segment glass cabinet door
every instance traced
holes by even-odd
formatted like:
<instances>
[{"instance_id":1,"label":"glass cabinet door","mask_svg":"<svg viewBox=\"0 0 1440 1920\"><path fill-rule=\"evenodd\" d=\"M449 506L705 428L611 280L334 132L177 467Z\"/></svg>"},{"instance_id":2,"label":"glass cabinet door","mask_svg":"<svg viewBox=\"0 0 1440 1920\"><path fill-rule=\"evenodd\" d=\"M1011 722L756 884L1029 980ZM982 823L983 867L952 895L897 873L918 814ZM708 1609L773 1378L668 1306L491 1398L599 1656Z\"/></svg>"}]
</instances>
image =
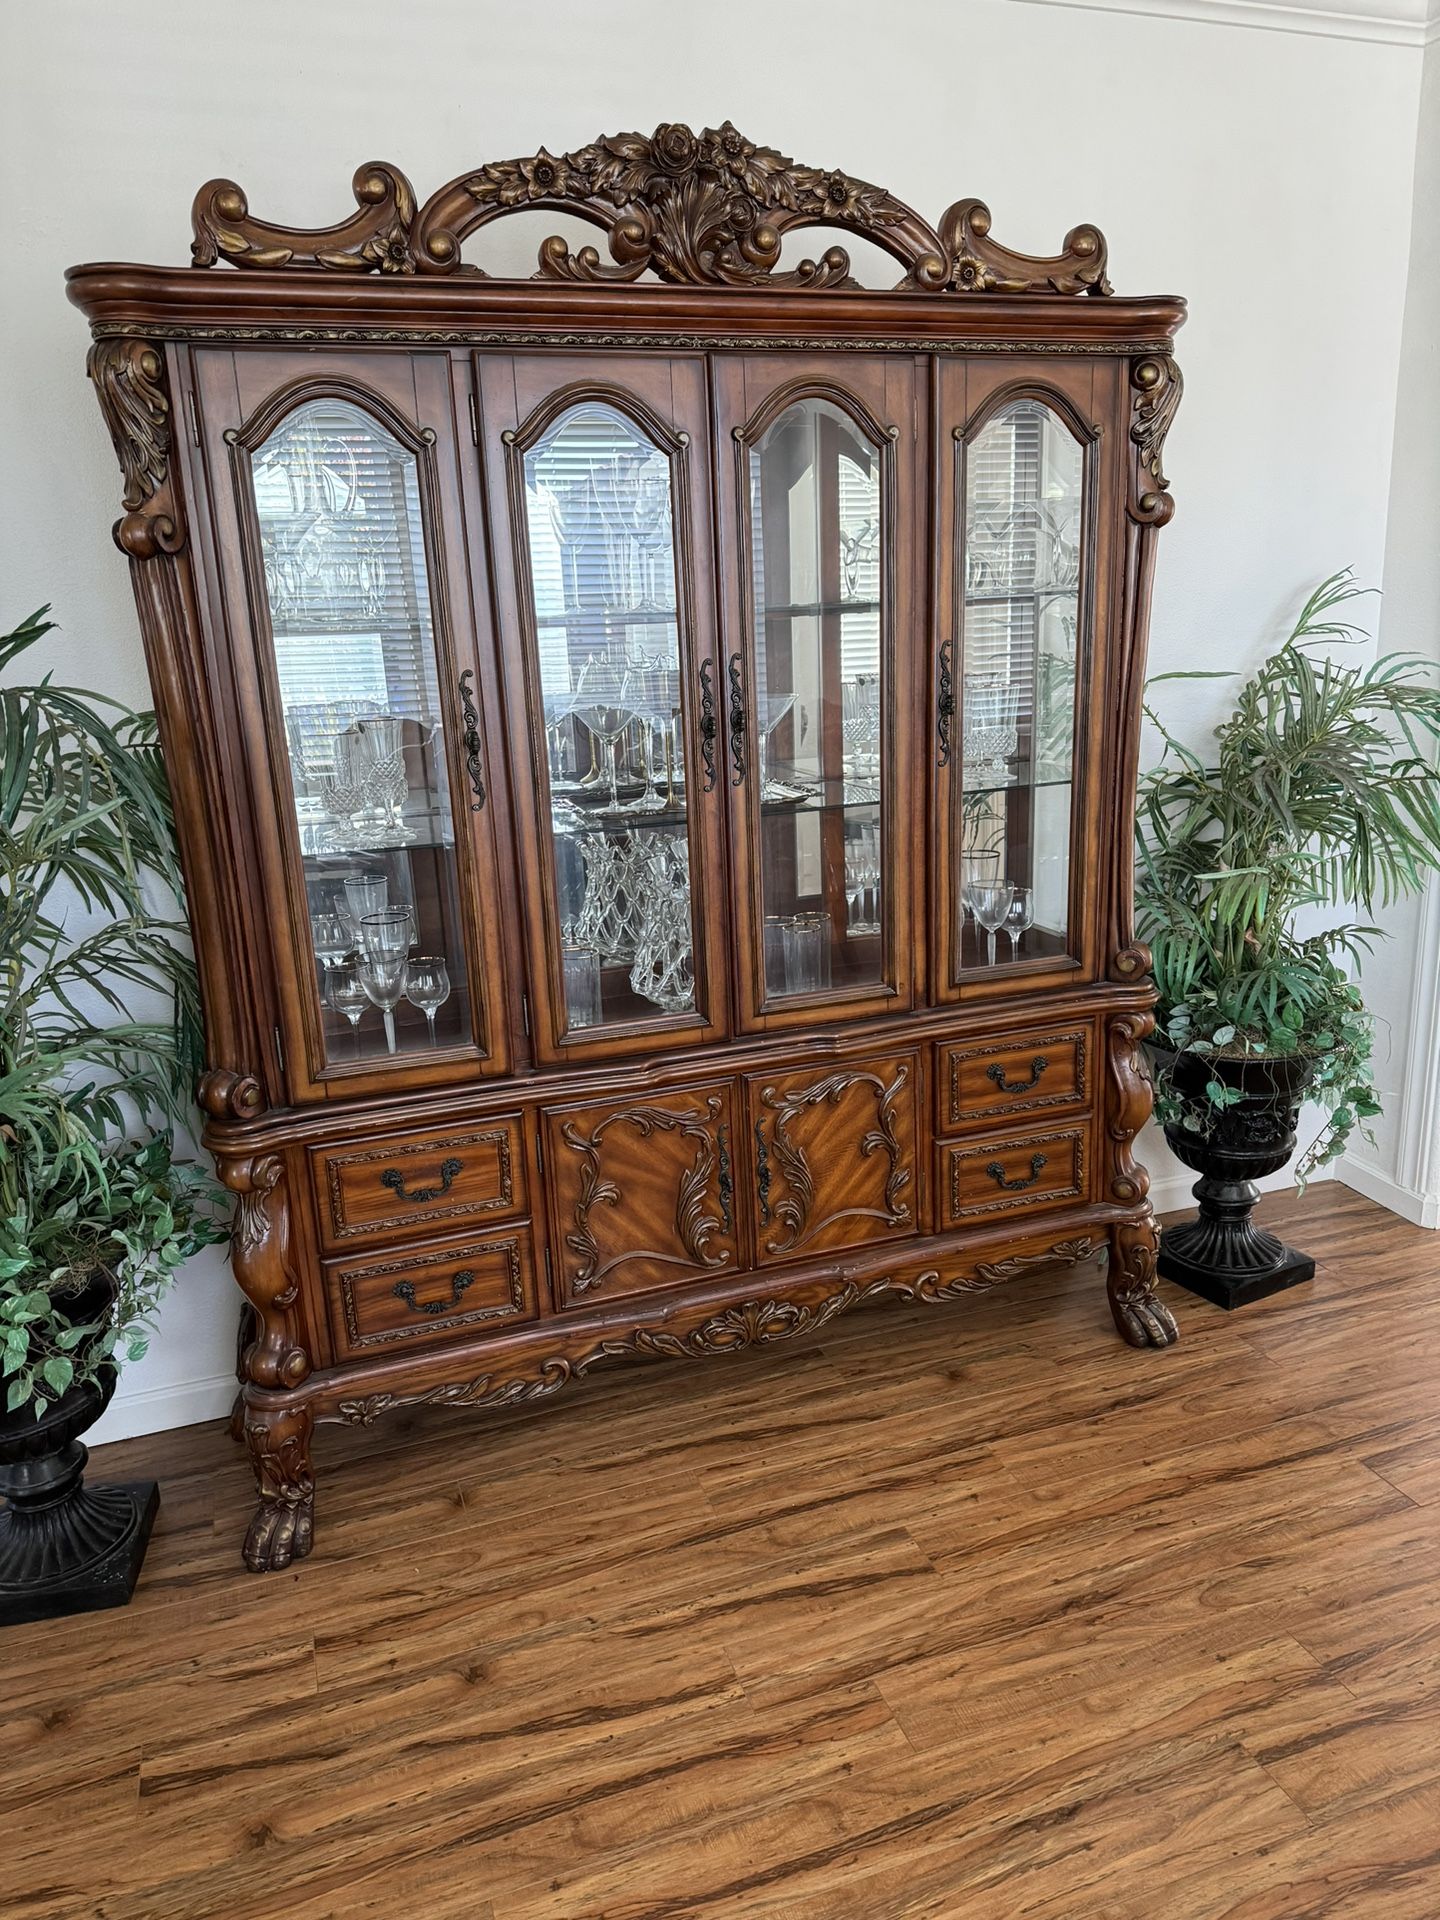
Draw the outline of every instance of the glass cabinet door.
<instances>
[{"instance_id":1,"label":"glass cabinet door","mask_svg":"<svg viewBox=\"0 0 1440 1920\"><path fill-rule=\"evenodd\" d=\"M413 428L381 397L306 384L251 413L248 426L228 432L239 537L249 572L271 790L280 807L281 883L269 897L274 934L282 935L288 892L300 1034L317 1078L438 1070L445 1058L486 1052L483 1004L464 903L472 896L470 820L485 798L474 669L443 673L436 557L439 509L428 461L436 436ZM446 718L451 699L462 707L457 726Z\"/></svg>"},{"instance_id":2,"label":"glass cabinet door","mask_svg":"<svg viewBox=\"0 0 1440 1920\"><path fill-rule=\"evenodd\" d=\"M590 363L584 387L567 388L549 364L537 374L545 392L522 425L500 427L514 550L517 623L525 650L525 693L511 695L512 719L527 721L534 790L536 951L548 961L541 1050L646 1047L661 1029L714 1031L721 1001L705 968L706 817L717 814L714 721L714 668L690 590L694 526L691 441L704 401L697 370L660 362L630 371L612 388ZM485 367L487 427L517 411L504 362ZM696 700L705 706L709 733L699 731Z\"/></svg>"},{"instance_id":3,"label":"glass cabinet door","mask_svg":"<svg viewBox=\"0 0 1440 1920\"><path fill-rule=\"evenodd\" d=\"M956 650L949 892L957 973L982 979L993 969L1044 962L1067 964L1076 948L1073 908L1078 675L1083 654L1082 556L1088 528L1086 449L1059 407L1022 393L1003 402L956 445L963 543L954 563Z\"/></svg>"},{"instance_id":4,"label":"glass cabinet door","mask_svg":"<svg viewBox=\"0 0 1440 1920\"><path fill-rule=\"evenodd\" d=\"M883 370L877 372L876 412L845 387L817 386L770 397L737 437L743 603L741 631L728 663L732 739L731 776L739 806L737 839L743 848L751 951L748 1014L768 1024L901 997L900 951L908 929L908 825L893 804L908 775L899 746L905 735L906 679L898 665L892 603L896 582L896 457Z\"/></svg>"}]
</instances>

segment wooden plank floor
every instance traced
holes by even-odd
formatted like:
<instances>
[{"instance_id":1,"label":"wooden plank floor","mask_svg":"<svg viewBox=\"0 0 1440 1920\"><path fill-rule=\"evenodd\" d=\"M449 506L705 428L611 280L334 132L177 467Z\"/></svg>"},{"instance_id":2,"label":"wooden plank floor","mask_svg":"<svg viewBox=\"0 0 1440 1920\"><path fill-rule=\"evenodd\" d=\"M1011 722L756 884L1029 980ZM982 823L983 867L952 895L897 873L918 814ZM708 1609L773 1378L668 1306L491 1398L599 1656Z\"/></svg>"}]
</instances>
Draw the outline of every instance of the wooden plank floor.
<instances>
[{"instance_id":1,"label":"wooden plank floor","mask_svg":"<svg viewBox=\"0 0 1440 1920\"><path fill-rule=\"evenodd\" d=\"M886 1309L834 1323L815 1346L620 1373L527 1415L441 1416L321 1437L318 1555L286 1575L246 1576L237 1555L251 1500L247 1468L221 1428L197 1428L95 1451L95 1474L159 1473L164 1503L141 1590L129 1611L0 1634L0 1912L9 1920L660 1920L661 1916L1002 1920L1437 1920L1440 1877L1440 1242L1335 1185L1263 1209L1322 1263L1315 1283L1231 1317L1172 1290L1183 1343L1169 1354L1135 1353L1112 1336L1099 1273L1086 1268L953 1309Z\"/></svg>"}]
</instances>

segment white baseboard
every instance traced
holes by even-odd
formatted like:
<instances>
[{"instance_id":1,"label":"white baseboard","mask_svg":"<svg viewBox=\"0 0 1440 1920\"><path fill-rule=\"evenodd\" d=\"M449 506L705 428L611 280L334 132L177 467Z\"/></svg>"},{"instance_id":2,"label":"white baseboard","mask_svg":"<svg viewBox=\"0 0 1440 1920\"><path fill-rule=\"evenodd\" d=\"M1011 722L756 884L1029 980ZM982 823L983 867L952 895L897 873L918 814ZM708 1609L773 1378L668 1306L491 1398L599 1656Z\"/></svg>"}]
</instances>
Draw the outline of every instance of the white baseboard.
<instances>
[{"instance_id":1,"label":"white baseboard","mask_svg":"<svg viewBox=\"0 0 1440 1920\"><path fill-rule=\"evenodd\" d=\"M1336 1176L1342 1183L1413 1224L1430 1229L1440 1228L1440 1197L1421 1193L1405 1186L1374 1166L1343 1156L1337 1165Z\"/></svg>"},{"instance_id":2,"label":"white baseboard","mask_svg":"<svg viewBox=\"0 0 1440 1920\"><path fill-rule=\"evenodd\" d=\"M88 1445L103 1444L198 1423L207 1423L228 1417L238 1388L233 1373L222 1376L135 1389L127 1393L122 1382L119 1393L100 1421L85 1436Z\"/></svg>"}]
</instances>

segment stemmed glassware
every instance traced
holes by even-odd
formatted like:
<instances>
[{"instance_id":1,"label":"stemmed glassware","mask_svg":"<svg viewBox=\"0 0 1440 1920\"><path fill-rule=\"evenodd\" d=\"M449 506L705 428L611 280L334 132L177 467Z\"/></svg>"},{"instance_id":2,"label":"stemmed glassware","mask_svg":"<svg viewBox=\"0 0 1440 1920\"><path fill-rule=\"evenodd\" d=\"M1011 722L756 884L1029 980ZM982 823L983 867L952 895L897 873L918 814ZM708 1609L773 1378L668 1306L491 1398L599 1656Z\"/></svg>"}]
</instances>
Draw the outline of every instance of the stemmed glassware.
<instances>
[{"instance_id":1,"label":"stemmed glassware","mask_svg":"<svg viewBox=\"0 0 1440 1920\"><path fill-rule=\"evenodd\" d=\"M424 1013L427 1022L429 1043L432 1047L436 1044L436 1012L451 996L451 983L447 965L444 959L438 956L416 956L408 961L404 995L410 1002Z\"/></svg>"},{"instance_id":2,"label":"stemmed glassware","mask_svg":"<svg viewBox=\"0 0 1440 1920\"><path fill-rule=\"evenodd\" d=\"M679 674L662 658L653 660L635 659L628 666L628 692L635 710L639 736L639 758L645 781L645 793L629 810L637 812L660 812L673 802L673 771L668 765L672 720L679 705ZM666 771L668 798L660 791L659 776L662 767Z\"/></svg>"},{"instance_id":3,"label":"stemmed glassware","mask_svg":"<svg viewBox=\"0 0 1440 1920\"><path fill-rule=\"evenodd\" d=\"M963 761L966 787L1003 787L1008 779L1008 761L1017 752L1020 687L1006 682L987 679L979 675L965 674L963 686Z\"/></svg>"},{"instance_id":4,"label":"stemmed glassware","mask_svg":"<svg viewBox=\"0 0 1440 1920\"><path fill-rule=\"evenodd\" d=\"M1011 899L1003 923L1003 928L1010 942L1012 965L1018 958L1018 947L1021 936L1034 924L1035 914L1033 891L1030 887L1016 885L1011 887Z\"/></svg>"},{"instance_id":5,"label":"stemmed glassware","mask_svg":"<svg viewBox=\"0 0 1440 1920\"><path fill-rule=\"evenodd\" d=\"M996 962L996 933L1004 922L1010 908L1013 891L1008 882L969 881L964 888L964 900L979 927L985 931L987 938L988 962L993 966Z\"/></svg>"},{"instance_id":6,"label":"stemmed glassware","mask_svg":"<svg viewBox=\"0 0 1440 1920\"><path fill-rule=\"evenodd\" d=\"M772 777L771 770L772 735L795 706L795 693L771 694L767 692L757 695L757 716L760 734L761 799L785 798L786 790Z\"/></svg>"},{"instance_id":7,"label":"stemmed glassware","mask_svg":"<svg viewBox=\"0 0 1440 1920\"><path fill-rule=\"evenodd\" d=\"M849 773L857 780L875 778L879 771L880 685L878 674L867 674L842 682L842 740Z\"/></svg>"},{"instance_id":8,"label":"stemmed glassware","mask_svg":"<svg viewBox=\"0 0 1440 1920\"><path fill-rule=\"evenodd\" d=\"M592 655L587 659L577 682L575 708L581 721L604 746L612 810L621 810L615 744L636 716L630 695L631 669L617 666L606 656Z\"/></svg>"},{"instance_id":9,"label":"stemmed glassware","mask_svg":"<svg viewBox=\"0 0 1440 1920\"><path fill-rule=\"evenodd\" d=\"M846 884L849 932L854 933L880 932L880 883L881 879L880 824L878 820L857 821L854 835L846 844Z\"/></svg>"},{"instance_id":10,"label":"stemmed glassware","mask_svg":"<svg viewBox=\"0 0 1440 1920\"><path fill-rule=\"evenodd\" d=\"M334 975L330 982L329 997L331 1006L346 1018L354 1034L357 1054L359 1049L358 1024L367 1007L372 1004L371 997L361 978L358 960L343 968Z\"/></svg>"},{"instance_id":11,"label":"stemmed glassware","mask_svg":"<svg viewBox=\"0 0 1440 1920\"><path fill-rule=\"evenodd\" d=\"M368 811L377 816L377 834L384 834L383 844L394 845L413 840L415 832L404 824L404 807L408 792L403 747L403 721L394 715L381 715L358 721L359 744L355 756L363 772L361 778L362 799Z\"/></svg>"},{"instance_id":12,"label":"stemmed glassware","mask_svg":"<svg viewBox=\"0 0 1440 1920\"><path fill-rule=\"evenodd\" d=\"M357 971L368 998L382 1012L388 1051L393 1055L397 1050L394 1010L406 989L411 928L410 909L398 906L365 916L361 923L362 953L357 965Z\"/></svg>"}]
</instances>

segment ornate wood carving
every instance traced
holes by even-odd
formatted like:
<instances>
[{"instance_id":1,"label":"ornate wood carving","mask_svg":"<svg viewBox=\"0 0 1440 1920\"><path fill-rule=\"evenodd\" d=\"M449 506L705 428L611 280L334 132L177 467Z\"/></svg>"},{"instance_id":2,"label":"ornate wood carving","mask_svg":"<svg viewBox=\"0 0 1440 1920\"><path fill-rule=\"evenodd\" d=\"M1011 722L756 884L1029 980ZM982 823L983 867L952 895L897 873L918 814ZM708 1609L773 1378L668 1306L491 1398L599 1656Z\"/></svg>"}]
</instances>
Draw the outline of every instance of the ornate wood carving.
<instances>
[{"instance_id":1,"label":"ornate wood carving","mask_svg":"<svg viewBox=\"0 0 1440 1920\"><path fill-rule=\"evenodd\" d=\"M257 1118L265 1109L265 1096L258 1080L255 1076L217 1068L209 1071L202 1077L197 1090L197 1098L201 1108L215 1119L241 1121Z\"/></svg>"},{"instance_id":2,"label":"ornate wood carving","mask_svg":"<svg viewBox=\"0 0 1440 1920\"><path fill-rule=\"evenodd\" d=\"M1105 1126L1108 1145L1107 1187L1110 1198L1123 1205L1139 1205L1147 1200L1149 1175L1133 1156L1133 1142L1153 1110L1153 1086L1144 1063L1143 1044L1156 1027L1153 1012L1136 1010L1113 1016L1106 1026L1106 1053L1110 1087Z\"/></svg>"},{"instance_id":3,"label":"ornate wood carving","mask_svg":"<svg viewBox=\"0 0 1440 1920\"><path fill-rule=\"evenodd\" d=\"M144 560L179 551L184 541L184 520L171 482L172 413L162 351L148 339L111 338L94 341L86 361L124 476L122 501L126 511L112 529L117 545L133 558Z\"/></svg>"},{"instance_id":4,"label":"ornate wood carving","mask_svg":"<svg viewBox=\"0 0 1440 1920\"><path fill-rule=\"evenodd\" d=\"M1105 1113L1108 1194L1113 1201L1138 1209L1134 1219L1112 1226L1106 1289L1117 1328L1131 1345L1167 1346L1179 1337L1173 1314L1155 1294L1158 1230L1148 1201L1149 1175L1133 1156L1133 1142L1149 1116L1153 1105L1153 1088L1144 1064L1143 1044L1155 1027L1154 1014L1147 1010L1134 1010L1111 1016L1105 1033L1109 1093Z\"/></svg>"},{"instance_id":5,"label":"ornate wood carving","mask_svg":"<svg viewBox=\"0 0 1440 1920\"><path fill-rule=\"evenodd\" d=\"M547 209L575 217L605 231L610 260L588 245L573 252L558 235L542 242L536 278L591 283L634 280L647 271L671 283L723 287L853 287L848 254L838 245L788 271L778 271L783 238L791 230L817 227L847 230L885 251L905 269L898 288L927 291L1109 294L1104 237L1090 224L1071 229L1058 256L1032 258L993 241L989 209L976 198L958 200L935 228L888 191L835 169L813 168L752 141L728 122L696 133L681 123L664 123L651 134L619 133L559 155L548 151L486 164L439 189L417 212L410 183L393 165L367 162L353 177L358 213L328 229L295 229L252 219L242 188L229 179L207 182L194 202L192 259L200 267L223 259L242 268L316 267L348 273L478 274L460 261L464 239L488 223L518 209Z\"/></svg>"},{"instance_id":6,"label":"ornate wood carving","mask_svg":"<svg viewBox=\"0 0 1440 1920\"><path fill-rule=\"evenodd\" d=\"M243 1418L243 1436L254 1467L260 1499L243 1547L244 1564L252 1572L278 1571L309 1554L313 1543L314 1476L310 1450L315 1417L303 1401L272 1408L254 1406L246 1401Z\"/></svg>"},{"instance_id":7,"label":"ornate wood carving","mask_svg":"<svg viewBox=\"0 0 1440 1920\"><path fill-rule=\"evenodd\" d=\"M1106 276L1107 247L1103 234L1094 225L1084 224L1069 230L1060 254L1050 258L1028 256L1004 247L990 238L991 216L989 208L977 198L957 201L942 218L939 231L950 265L950 284L959 291L1109 295L1113 291Z\"/></svg>"},{"instance_id":8,"label":"ornate wood carving","mask_svg":"<svg viewBox=\"0 0 1440 1920\"><path fill-rule=\"evenodd\" d=\"M255 1385L267 1389L293 1388L306 1378L310 1370L310 1358L293 1333L291 1311L298 1301L298 1288L290 1271L283 1159L276 1153L240 1158L221 1156L216 1165L222 1182L238 1196L231 1242L231 1262L237 1281L254 1309L259 1325L245 1357L246 1378Z\"/></svg>"},{"instance_id":9,"label":"ornate wood carving","mask_svg":"<svg viewBox=\"0 0 1440 1920\"><path fill-rule=\"evenodd\" d=\"M569 1120L561 1126L561 1139L581 1156L578 1194L573 1212L574 1224L564 1240L581 1261L570 1281L577 1295L591 1290L616 1268L636 1259L707 1271L730 1265L732 1256L728 1247L712 1253L709 1246L715 1235L727 1230L722 1190L720 1215L710 1212L710 1182L729 1155L718 1122L724 1105L720 1095L707 1096L704 1112L643 1105L612 1110L587 1134ZM662 1132L696 1144L695 1161L678 1177L673 1228L684 1253L636 1244L605 1260L590 1221L596 1206L623 1208L626 1198L619 1182L602 1171L602 1146L605 1135L617 1126L633 1129L644 1140Z\"/></svg>"},{"instance_id":10,"label":"ornate wood carving","mask_svg":"<svg viewBox=\"0 0 1440 1920\"><path fill-rule=\"evenodd\" d=\"M1131 516L1144 524L1164 525L1173 517L1174 505L1162 464L1164 443L1183 394L1183 379L1175 358L1168 354L1146 356L1131 363L1132 412L1130 439L1137 451L1136 480L1129 506Z\"/></svg>"},{"instance_id":11,"label":"ornate wood carving","mask_svg":"<svg viewBox=\"0 0 1440 1920\"><path fill-rule=\"evenodd\" d=\"M1149 1208L1141 1217L1111 1227L1107 1275L1107 1293L1116 1327L1130 1345L1140 1347L1164 1347L1176 1343L1179 1328L1170 1309L1156 1296L1155 1285L1159 1232Z\"/></svg>"},{"instance_id":12,"label":"ornate wood carving","mask_svg":"<svg viewBox=\"0 0 1440 1920\"><path fill-rule=\"evenodd\" d=\"M774 1115L768 1142L788 1191L770 1210L784 1233L765 1242L770 1253L794 1251L821 1230L844 1218L875 1219L892 1228L910 1224L913 1212L904 1195L913 1175L904 1163L896 1127L895 1102L911 1076L908 1063L899 1064L889 1084L880 1075L867 1070L835 1072L810 1085L786 1092L769 1085L760 1092L761 1104ZM851 1203L812 1219L816 1196L815 1177L808 1157L792 1134L793 1121L804 1111L827 1103L836 1109L844 1095L855 1086L873 1089L876 1105L875 1124L854 1143L862 1160L881 1153L887 1164L882 1208Z\"/></svg>"},{"instance_id":13,"label":"ornate wood carving","mask_svg":"<svg viewBox=\"0 0 1440 1920\"><path fill-rule=\"evenodd\" d=\"M735 1353L747 1348L812 1336L842 1313L885 1297L937 1306L978 1293L1051 1266L1070 1267L1098 1257L1104 1244L1099 1238L1071 1235L1049 1246L996 1261L963 1265L947 1280L938 1267L861 1281L845 1279L803 1284L790 1293L770 1293L716 1310L689 1309L598 1339L574 1352L528 1353L515 1360L517 1371L507 1378L497 1365L470 1381L446 1383L416 1392L379 1392L339 1402L329 1419L366 1428L386 1413L419 1405L471 1409L499 1409L546 1398L606 1361L635 1357L700 1360Z\"/></svg>"},{"instance_id":14,"label":"ornate wood carving","mask_svg":"<svg viewBox=\"0 0 1440 1920\"><path fill-rule=\"evenodd\" d=\"M413 271L409 238L416 214L415 195L405 175L388 163L372 162L359 167L352 182L358 213L329 228L310 230L287 228L251 219L244 191L228 178L209 181L198 192L192 208L192 261L197 267L210 267L221 257L240 267L267 268L310 266L348 273Z\"/></svg>"}]
</instances>

